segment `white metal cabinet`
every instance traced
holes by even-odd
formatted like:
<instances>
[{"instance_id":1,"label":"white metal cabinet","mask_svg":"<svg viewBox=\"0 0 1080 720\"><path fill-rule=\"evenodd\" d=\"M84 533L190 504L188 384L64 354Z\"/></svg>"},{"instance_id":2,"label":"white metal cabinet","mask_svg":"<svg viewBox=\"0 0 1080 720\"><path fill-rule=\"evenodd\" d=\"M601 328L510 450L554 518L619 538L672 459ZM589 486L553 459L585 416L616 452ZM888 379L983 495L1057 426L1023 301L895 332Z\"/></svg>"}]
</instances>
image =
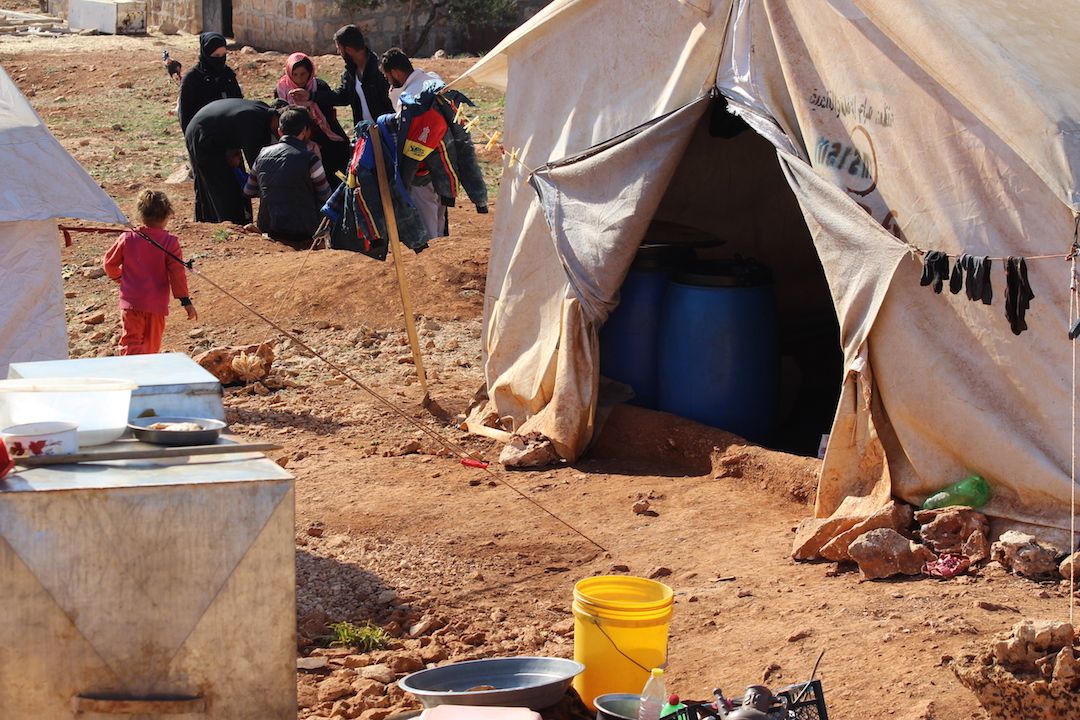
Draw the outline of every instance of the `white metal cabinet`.
<instances>
[{"instance_id":1,"label":"white metal cabinet","mask_svg":"<svg viewBox=\"0 0 1080 720\"><path fill-rule=\"evenodd\" d=\"M291 720L296 717L294 497L292 476L259 453L148 461L128 461L36 468L0 480L0 718L7 720L99 719L122 716L95 712L75 713L78 702L90 709L93 697L144 702L156 698L159 705L141 705L149 711L123 718L155 718L184 698L194 712L167 717L224 720Z\"/></svg>"}]
</instances>

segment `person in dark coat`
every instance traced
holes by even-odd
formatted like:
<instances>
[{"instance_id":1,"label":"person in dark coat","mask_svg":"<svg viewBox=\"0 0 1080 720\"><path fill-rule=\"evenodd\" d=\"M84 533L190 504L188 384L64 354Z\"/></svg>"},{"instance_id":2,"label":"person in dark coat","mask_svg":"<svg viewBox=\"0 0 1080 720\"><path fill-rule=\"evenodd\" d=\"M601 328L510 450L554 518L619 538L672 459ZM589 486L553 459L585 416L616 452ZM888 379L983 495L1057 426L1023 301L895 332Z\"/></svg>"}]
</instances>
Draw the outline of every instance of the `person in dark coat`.
<instances>
[{"instance_id":1,"label":"person in dark coat","mask_svg":"<svg viewBox=\"0 0 1080 720\"><path fill-rule=\"evenodd\" d=\"M352 110L354 125L364 120L372 122L382 115L394 113L389 96L389 84L381 71L377 54L368 47L360 30L354 25L346 25L337 31L334 38L338 52L346 63L339 87L334 93L334 105L349 105Z\"/></svg>"},{"instance_id":2,"label":"person in dark coat","mask_svg":"<svg viewBox=\"0 0 1080 720\"><path fill-rule=\"evenodd\" d=\"M226 66L226 40L220 33L204 32L199 35L200 51L199 61L196 66L185 74L181 82L178 110L182 131L186 132L188 125L197 112L212 101L227 98L242 98L243 94L234 71Z\"/></svg>"},{"instance_id":3,"label":"person in dark coat","mask_svg":"<svg viewBox=\"0 0 1080 720\"><path fill-rule=\"evenodd\" d=\"M338 171L344 174L351 155L351 148L348 137L338 121L333 92L324 80L316 78L313 61L306 54L297 52L289 56L286 61L284 74L279 78L276 90L277 99L308 110L311 120L311 140L318 149L318 154L326 173L331 188L336 188L341 181L337 175Z\"/></svg>"},{"instance_id":4,"label":"person in dark coat","mask_svg":"<svg viewBox=\"0 0 1080 720\"><path fill-rule=\"evenodd\" d=\"M309 243L320 223L320 208L331 193L321 161L308 147L314 123L306 108L292 106L280 112L280 142L263 149L252 167L244 192L247 197L260 197L257 226L259 230L285 242Z\"/></svg>"},{"instance_id":5,"label":"person in dark coat","mask_svg":"<svg viewBox=\"0 0 1080 720\"><path fill-rule=\"evenodd\" d=\"M244 196L228 158L228 151L238 149L242 151L250 168L254 163L262 148L272 144L277 137L279 120L277 111L262 102L242 99L220 99L210 103L197 112L191 120L185 133L185 141L191 164L195 174L195 221L214 223L228 221L243 225L252 222L251 201Z\"/></svg>"}]
</instances>

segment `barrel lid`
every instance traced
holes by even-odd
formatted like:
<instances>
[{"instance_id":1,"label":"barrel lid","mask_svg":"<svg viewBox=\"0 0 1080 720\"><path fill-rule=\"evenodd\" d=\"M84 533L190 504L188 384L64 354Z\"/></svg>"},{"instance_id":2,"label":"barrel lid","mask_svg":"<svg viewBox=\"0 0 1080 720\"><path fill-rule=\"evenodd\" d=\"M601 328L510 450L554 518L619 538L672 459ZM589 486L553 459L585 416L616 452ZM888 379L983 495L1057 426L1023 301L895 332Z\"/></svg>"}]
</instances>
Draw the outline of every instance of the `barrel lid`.
<instances>
[{"instance_id":1,"label":"barrel lid","mask_svg":"<svg viewBox=\"0 0 1080 720\"><path fill-rule=\"evenodd\" d=\"M640 246L631 266L633 270L646 271L670 270L683 264L690 256L689 248L659 244L645 244Z\"/></svg>"},{"instance_id":2,"label":"barrel lid","mask_svg":"<svg viewBox=\"0 0 1080 720\"><path fill-rule=\"evenodd\" d=\"M756 287L772 284L772 272L770 268L752 259L737 258L730 260L697 261L672 277L673 281L681 284L706 287Z\"/></svg>"}]
</instances>

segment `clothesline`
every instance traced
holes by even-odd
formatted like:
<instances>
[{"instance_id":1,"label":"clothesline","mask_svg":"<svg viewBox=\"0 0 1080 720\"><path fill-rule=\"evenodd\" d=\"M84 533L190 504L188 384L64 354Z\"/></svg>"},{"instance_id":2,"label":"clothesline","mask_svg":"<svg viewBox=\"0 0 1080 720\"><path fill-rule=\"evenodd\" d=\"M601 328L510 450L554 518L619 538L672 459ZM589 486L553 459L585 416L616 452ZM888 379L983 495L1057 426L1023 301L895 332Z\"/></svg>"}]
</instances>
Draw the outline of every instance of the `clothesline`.
<instances>
[{"instance_id":1,"label":"clothesline","mask_svg":"<svg viewBox=\"0 0 1080 720\"><path fill-rule=\"evenodd\" d=\"M1026 261L1049 259L1070 259L1073 253L1060 253L1058 254L1053 254L1030 256L1023 256ZM912 244L908 243L911 251L921 257L925 257L929 251L924 250ZM951 259L955 259L965 255L973 255L973 253L959 253L961 254L945 253L942 251L934 251L939 252ZM1009 256L998 257L996 256L984 256L991 261L1008 262ZM1016 258L1021 256L1012 256Z\"/></svg>"},{"instance_id":2,"label":"clothesline","mask_svg":"<svg viewBox=\"0 0 1080 720\"><path fill-rule=\"evenodd\" d=\"M474 126L487 142L484 146L485 150L490 150L497 145L502 157L509 157L508 168L513 168L515 164L519 164L526 170L528 175L534 174L535 170L529 167L520 156L520 150L512 147L508 152L505 145L500 142L502 132L497 130L491 135L481 127L477 126L480 118L476 117L471 118L465 113L464 104L458 104L454 120L461 125L468 132L472 132Z\"/></svg>"}]
</instances>

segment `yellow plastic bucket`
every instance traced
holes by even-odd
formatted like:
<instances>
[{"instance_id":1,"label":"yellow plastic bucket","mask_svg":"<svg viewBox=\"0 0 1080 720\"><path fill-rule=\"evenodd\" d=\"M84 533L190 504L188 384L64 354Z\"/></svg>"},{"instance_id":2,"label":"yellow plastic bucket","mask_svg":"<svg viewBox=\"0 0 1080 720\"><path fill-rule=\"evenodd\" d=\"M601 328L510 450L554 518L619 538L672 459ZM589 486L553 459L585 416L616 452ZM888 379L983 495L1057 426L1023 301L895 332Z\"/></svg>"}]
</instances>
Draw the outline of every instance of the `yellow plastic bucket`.
<instances>
[{"instance_id":1,"label":"yellow plastic bucket","mask_svg":"<svg viewBox=\"0 0 1080 720\"><path fill-rule=\"evenodd\" d=\"M592 710L594 697L608 693L640 693L652 668L662 666L666 659L668 634L673 602L673 590L665 584L642 578L623 576L596 576L576 582L572 607L575 620L574 659L587 668L573 680L573 686Z\"/></svg>"}]
</instances>

